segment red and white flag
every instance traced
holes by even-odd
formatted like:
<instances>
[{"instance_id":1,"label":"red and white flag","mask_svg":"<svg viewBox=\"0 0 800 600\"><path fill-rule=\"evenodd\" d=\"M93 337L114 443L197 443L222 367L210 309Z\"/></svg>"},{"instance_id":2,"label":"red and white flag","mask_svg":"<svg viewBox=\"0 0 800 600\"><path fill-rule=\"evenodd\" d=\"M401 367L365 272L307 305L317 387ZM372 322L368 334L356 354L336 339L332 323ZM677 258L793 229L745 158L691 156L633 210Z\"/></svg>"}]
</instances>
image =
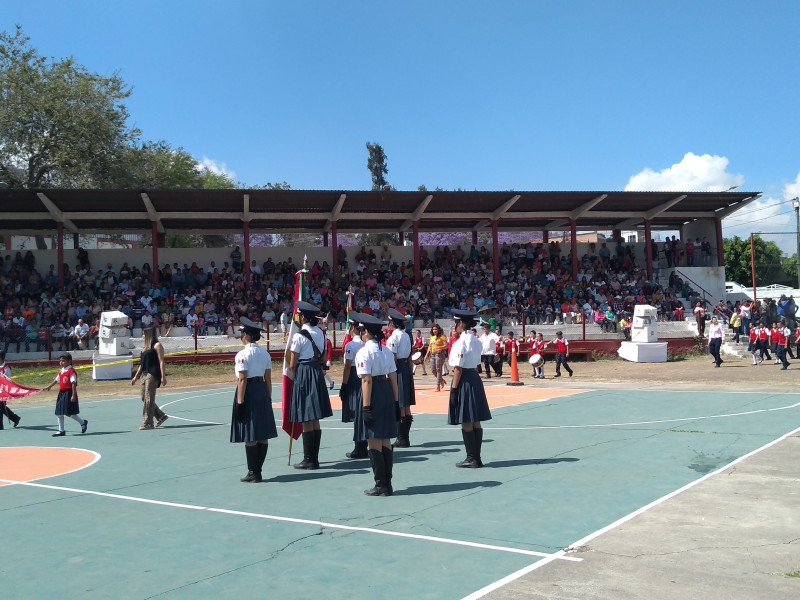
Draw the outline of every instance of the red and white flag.
<instances>
[{"instance_id":1,"label":"red and white flag","mask_svg":"<svg viewBox=\"0 0 800 600\"><path fill-rule=\"evenodd\" d=\"M31 388L18 384L7 378L4 374L0 373L0 401L6 402L38 393L42 391L41 389Z\"/></svg>"}]
</instances>

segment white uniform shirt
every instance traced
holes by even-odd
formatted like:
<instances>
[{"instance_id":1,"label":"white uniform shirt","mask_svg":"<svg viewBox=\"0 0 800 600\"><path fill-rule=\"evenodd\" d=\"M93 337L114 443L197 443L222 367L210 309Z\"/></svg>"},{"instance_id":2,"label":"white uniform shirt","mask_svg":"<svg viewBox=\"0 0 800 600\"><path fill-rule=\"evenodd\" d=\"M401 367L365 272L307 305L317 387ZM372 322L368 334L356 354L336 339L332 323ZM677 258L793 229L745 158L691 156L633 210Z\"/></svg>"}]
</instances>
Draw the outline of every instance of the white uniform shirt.
<instances>
[{"instance_id":1,"label":"white uniform shirt","mask_svg":"<svg viewBox=\"0 0 800 600\"><path fill-rule=\"evenodd\" d=\"M499 340L499 338L495 333L491 332L487 334L483 333L478 339L482 347L482 355L496 355L496 345Z\"/></svg>"},{"instance_id":2,"label":"white uniform shirt","mask_svg":"<svg viewBox=\"0 0 800 600\"><path fill-rule=\"evenodd\" d=\"M344 351L343 356L344 361L351 361L351 365L356 365L356 353L364 347L364 343L360 339L356 338L350 341L345 347Z\"/></svg>"},{"instance_id":3,"label":"white uniform shirt","mask_svg":"<svg viewBox=\"0 0 800 600\"><path fill-rule=\"evenodd\" d=\"M11 379L11 367L4 362L3 364L0 364L0 374L4 375L6 378Z\"/></svg>"},{"instance_id":4,"label":"white uniform shirt","mask_svg":"<svg viewBox=\"0 0 800 600\"><path fill-rule=\"evenodd\" d=\"M245 371L248 377L262 377L266 370L271 370L272 366L272 361L268 352L264 349L254 344L249 344L236 354L235 361L235 373L237 377L239 373Z\"/></svg>"},{"instance_id":5,"label":"white uniform shirt","mask_svg":"<svg viewBox=\"0 0 800 600\"><path fill-rule=\"evenodd\" d=\"M368 375L374 376L385 375L396 371L395 359L393 353L379 344L374 340L369 340L356 354L356 362L357 374L361 377Z\"/></svg>"},{"instance_id":6,"label":"white uniform shirt","mask_svg":"<svg viewBox=\"0 0 800 600\"><path fill-rule=\"evenodd\" d=\"M290 351L294 353L298 354L298 360L310 360L314 358L314 351L309 340L297 332L292 339ZM324 355L326 349L325 336L318 327L313 327L306 323L301 329L308 331L317 349Z\"/></svg>"},{"instance_id":7,"label":"white uniform shirt","mask_svg":"<svg viewBox=\"0 0 800 600\"><path fill-rule=\"evenodd\" d=\"M450 367L475 368L481 363L482 346L481 341L474 336L471 332L463 332L457 340L452 345L449 356L449 363Z\"/></svg>"},{"instance_id":8,"label":"white uniform shirt","mask_svg":"<svg viewBox=\"0 0 800 600\"><path fill-rule=\"evenodd\" d=\"M386 343L387 348L393 352L398 360L408 359L411 353L411 340L404 330L400 329L394 329Z\"/></svg>"}]
</instances>

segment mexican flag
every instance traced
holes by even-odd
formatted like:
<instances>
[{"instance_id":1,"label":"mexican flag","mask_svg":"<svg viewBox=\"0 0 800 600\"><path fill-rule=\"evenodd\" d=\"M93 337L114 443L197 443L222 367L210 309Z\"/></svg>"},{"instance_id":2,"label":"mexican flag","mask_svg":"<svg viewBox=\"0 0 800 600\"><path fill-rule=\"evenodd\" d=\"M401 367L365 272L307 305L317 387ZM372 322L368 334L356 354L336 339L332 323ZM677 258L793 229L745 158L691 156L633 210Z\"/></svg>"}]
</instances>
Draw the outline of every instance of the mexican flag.
<instances>
[{"instance_id":1,"label":"mexican flag","mask_svg":"<svg viewBox=\"0 0 800 600\"><path fill-rule=\"evenodd\" d=\"M293 374L289 368L289 361L291 344L294 336L299 334L297 301L307 301L308 293L307 270L304 262L304 268L295 273L295 304L293 316L290 325L284 355L282 377L282 429L294 439L298 439L302 433L302 424L290 422L290 411L291 399L294 381Z\"/></svg>"}]
</instances>

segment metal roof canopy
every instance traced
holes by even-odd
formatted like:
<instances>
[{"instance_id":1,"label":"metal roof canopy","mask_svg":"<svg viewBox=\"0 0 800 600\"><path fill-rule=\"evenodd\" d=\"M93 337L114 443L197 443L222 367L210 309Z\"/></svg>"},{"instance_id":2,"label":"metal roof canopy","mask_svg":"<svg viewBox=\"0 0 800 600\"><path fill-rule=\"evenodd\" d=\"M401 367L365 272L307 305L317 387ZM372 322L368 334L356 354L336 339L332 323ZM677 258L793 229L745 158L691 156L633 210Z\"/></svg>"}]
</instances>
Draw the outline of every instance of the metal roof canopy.
<instances>
[{"instance_id":1,"label":"metal roof canopy","mask_svg":"<svg viewBox=\"0 0 800 600\"><path fill-rule=\"evenodd\" d=\"M417 220L421 231L486 231L495 220L501 230L569 230L571 218L581 230L637 229L650 219L652 230L676 230L693 220L724 218L758 198L758 192L662 192L492 191L488 192L243 190L148 190L0 189L0 233L19 234L39 234L52 232L60 221L67 232L151 232L155 222L159 232L241 232L243 221L249 222L250 233L328 232L334 222L339 233L387 232L408 231Z\"/></svg>"}]
</instances>

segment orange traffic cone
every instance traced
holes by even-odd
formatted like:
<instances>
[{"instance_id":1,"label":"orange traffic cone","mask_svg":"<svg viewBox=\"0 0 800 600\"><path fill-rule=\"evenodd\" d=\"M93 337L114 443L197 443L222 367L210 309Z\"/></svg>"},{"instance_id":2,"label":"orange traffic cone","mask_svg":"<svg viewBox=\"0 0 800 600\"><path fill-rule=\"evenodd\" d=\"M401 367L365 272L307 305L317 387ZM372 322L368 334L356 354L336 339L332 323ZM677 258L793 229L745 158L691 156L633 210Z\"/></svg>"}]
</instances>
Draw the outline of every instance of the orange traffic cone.
<instances>
[{"instance_id":1,"label":"orange traffic cone","mask_svg":"<svg viewBox=\"0 0 800 600\"><path fill-rule=\"evenodd\" d=\"M519 377L517 359L517 354L513 352L511 354L511 365L510 380L506 385L513 386L520 386L525 384L520 381Z\"/></svg>"}]
</instances>

